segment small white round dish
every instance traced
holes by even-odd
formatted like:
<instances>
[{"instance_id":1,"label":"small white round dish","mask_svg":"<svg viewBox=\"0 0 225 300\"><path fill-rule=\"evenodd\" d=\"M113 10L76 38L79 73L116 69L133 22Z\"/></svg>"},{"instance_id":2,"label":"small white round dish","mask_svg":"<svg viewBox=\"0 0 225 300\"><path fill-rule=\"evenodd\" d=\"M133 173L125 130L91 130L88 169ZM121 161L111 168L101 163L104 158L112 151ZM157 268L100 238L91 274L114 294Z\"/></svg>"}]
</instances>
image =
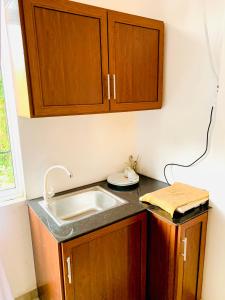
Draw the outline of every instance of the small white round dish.
<instances>
[{"instance_id":1,"label":"small white round dish","mask_svg":"<svg viewBox=\"0 0 225 300\"><path fill-rule=\"evenodd\" d=\"M108 176L107 181L109 183L113 185L120 186L130 186L138 183L139 181L139 177L136 173L136 176L134 178L130 179L129 178L124 176L124 173L116 173Z\"/></svg>"}]
</instances>

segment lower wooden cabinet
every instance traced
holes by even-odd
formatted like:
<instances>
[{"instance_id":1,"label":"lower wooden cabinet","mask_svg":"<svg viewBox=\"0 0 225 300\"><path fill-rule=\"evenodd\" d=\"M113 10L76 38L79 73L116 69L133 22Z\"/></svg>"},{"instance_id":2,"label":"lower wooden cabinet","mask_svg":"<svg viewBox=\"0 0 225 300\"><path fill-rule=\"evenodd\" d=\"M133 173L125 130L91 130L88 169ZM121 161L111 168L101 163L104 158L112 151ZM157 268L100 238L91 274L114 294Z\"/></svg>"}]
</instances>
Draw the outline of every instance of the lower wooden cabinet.
<instances>
[{"instance_id":1,"label":"lower wooden cabinet","mask_svg":"<svg viewBox=\"0 0 225 300\"><path fill-rule=\"evenodd\" d=\"M35 266L39 296L40 300L146 300L201 300L201 293L207 221L208 213L206 212L180 225L167 221L155 213L150 214L149 223L147 229L147 213L143 212L74 239L60 243L57 241L33 211L29 209L34 254Z\"/></svg>"},{"instance_id":2,"label":"lower wooden cabinet","mask_svg":"<svg viewBox=\"0 0 225 300\"><path fill-rule=\"evenodd\" d=\"M146 212L131 217L69 241L68 242L58 243L48 231L46 227L42 224L35 214L30 209L30 215L37 281L40 299L53 300L65 299L70 300L146 300L146 227L147 219Z\"/></svg>"},{"instance_id":3,"label":"lower wooden cabinet","mask_svg":"<svg viewBox=\"0 0 225 300\"><path fill-rule=\"evenodd\" d=\"M148 235L150 243L148 250L148 255L149 259L148 264L148 274L149 274L147 282L148 290L148 299L155 300L200 300L201 296L203 269L205 248L207 220L208 214L207 212L179 225L168 222L155 214L151 214L149 231Z\"/></svg>"}]
</instances>

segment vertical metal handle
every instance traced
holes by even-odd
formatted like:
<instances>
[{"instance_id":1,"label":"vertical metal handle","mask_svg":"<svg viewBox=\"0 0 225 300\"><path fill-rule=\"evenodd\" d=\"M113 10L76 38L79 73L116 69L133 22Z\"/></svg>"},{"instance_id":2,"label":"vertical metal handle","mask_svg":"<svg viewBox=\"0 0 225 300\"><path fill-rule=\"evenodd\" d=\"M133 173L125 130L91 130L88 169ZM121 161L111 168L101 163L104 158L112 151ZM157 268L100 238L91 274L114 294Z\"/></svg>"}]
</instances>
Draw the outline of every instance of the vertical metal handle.
<instances>
[{"instance_id":1,"label":"vertical metal handle","mask_svg":"<svg viewBox=\"0 0 225 300\"><path fill-rule=\"evenodd\" d=\"M113 74L113 90L114 96L114 100L116 100L116 76L117 75Z\"/></svg>"},{"instance_id":2,"label":"vertical metal handle","mask_svg":"<svg viewBox=\"0 0 225 300\"><path fill-rule=\"evenodd\" d=\"M69 284L72 284L72 280L71 267L71 259L69 256L67 259L67 275Z\"/></svg>"},{"instance_id":3,"label":"vertical metal handle","mask_svg":"<svg viewBox=\"0 0 225 300\"><path fill-rule=\"evenodd\" d=\"M187 258L187 238L185 237L182 241L184 245L184 250L182 254L182 255L184 258L184 262L186 262Z\"/></svg>"},{"instance_id":4,"label":"vertical metal handle","mask_svg":"<svg viewBox=\"0 0 225 300\"><path fill-rule=\"evenodd\" d=\"M110 74L107 74L107 81L108 95L108 100L110 100Z\"/></svg>"}]
</instances>

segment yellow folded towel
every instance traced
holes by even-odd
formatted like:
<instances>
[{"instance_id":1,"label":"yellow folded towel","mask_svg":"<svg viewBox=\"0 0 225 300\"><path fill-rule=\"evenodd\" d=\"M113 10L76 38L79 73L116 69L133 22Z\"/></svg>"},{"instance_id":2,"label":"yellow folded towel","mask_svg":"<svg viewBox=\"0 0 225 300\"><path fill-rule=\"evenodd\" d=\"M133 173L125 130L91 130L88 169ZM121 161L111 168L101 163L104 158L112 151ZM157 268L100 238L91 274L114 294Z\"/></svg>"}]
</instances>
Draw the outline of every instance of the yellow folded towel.
<instances>
[{"instance_id":1,"label":"yellow folded towel","mask_svg":"<svg viewBox=\"0 0 225 300\"><path fill-rule=\"evenodd\" d=\"M153 205L155 205L166 211L173 217L175 210L179 207L186 205L190 203L195 203L201 200L210 198L209 197L209 195L208 191L201 189L193 187L189 185L177 182L174 183L174 184L170 186L156 191L151 193L145 194L144 196L140 197L140 201L145 202L147 202Z\"/></svg>"}]
</instances>

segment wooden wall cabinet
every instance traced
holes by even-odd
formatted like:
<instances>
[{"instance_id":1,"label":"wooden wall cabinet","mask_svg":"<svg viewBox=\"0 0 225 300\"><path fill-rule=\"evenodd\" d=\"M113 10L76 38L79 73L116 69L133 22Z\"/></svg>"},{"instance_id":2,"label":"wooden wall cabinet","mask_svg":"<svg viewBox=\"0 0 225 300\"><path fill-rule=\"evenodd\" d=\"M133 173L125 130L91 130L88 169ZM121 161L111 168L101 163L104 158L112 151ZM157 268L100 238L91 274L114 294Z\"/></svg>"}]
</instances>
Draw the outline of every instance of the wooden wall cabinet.
<instances>
[{"instance_id":1,"label":"wooden wall cabinet","mask_svg":"<svg viewBox=\"0 0 225 300\"><path fill-rule=\"evenodd\" d=\"M161 108L162 102L163 56L163 33L164 27L163 22L117 12L82 4L67 0L19 0L21 22L23 37L29 96L29 116L37 117L97 113ZM21 115L28 109L20 106L19 110Z\"/></svg>"},{"instance_id":2,"label":"wooden wall cabinet","mask_svg":"<svg viewBox=\"0 0 225 300\"><path fill-rule=\"evenodd\" d=\"M29 209L34 253L35 267L40 300L85 300L89 299L96 300L146 300L146 225L147 221L146 212L139 214L90 233L66 242L58 243L48 231L31 209Z\"/></svg>"},{"instance_id":3,"label":"wooden wall cabinet","mask_svg":"<svg viewBox=\"0 0 225 300\"><path fill-rule=\"evenodd\" d=\"M148 251L148 255L149 259L148 266L149 277L147 281L148 291L148 299L155 300L201 300L202 281L205 247L207 220L208 214L207 212L180 225L176 225L168 222L155 214L151 214L150 227L150 231L148 234L150 243Z\"/></svg>"}]
</instances>

